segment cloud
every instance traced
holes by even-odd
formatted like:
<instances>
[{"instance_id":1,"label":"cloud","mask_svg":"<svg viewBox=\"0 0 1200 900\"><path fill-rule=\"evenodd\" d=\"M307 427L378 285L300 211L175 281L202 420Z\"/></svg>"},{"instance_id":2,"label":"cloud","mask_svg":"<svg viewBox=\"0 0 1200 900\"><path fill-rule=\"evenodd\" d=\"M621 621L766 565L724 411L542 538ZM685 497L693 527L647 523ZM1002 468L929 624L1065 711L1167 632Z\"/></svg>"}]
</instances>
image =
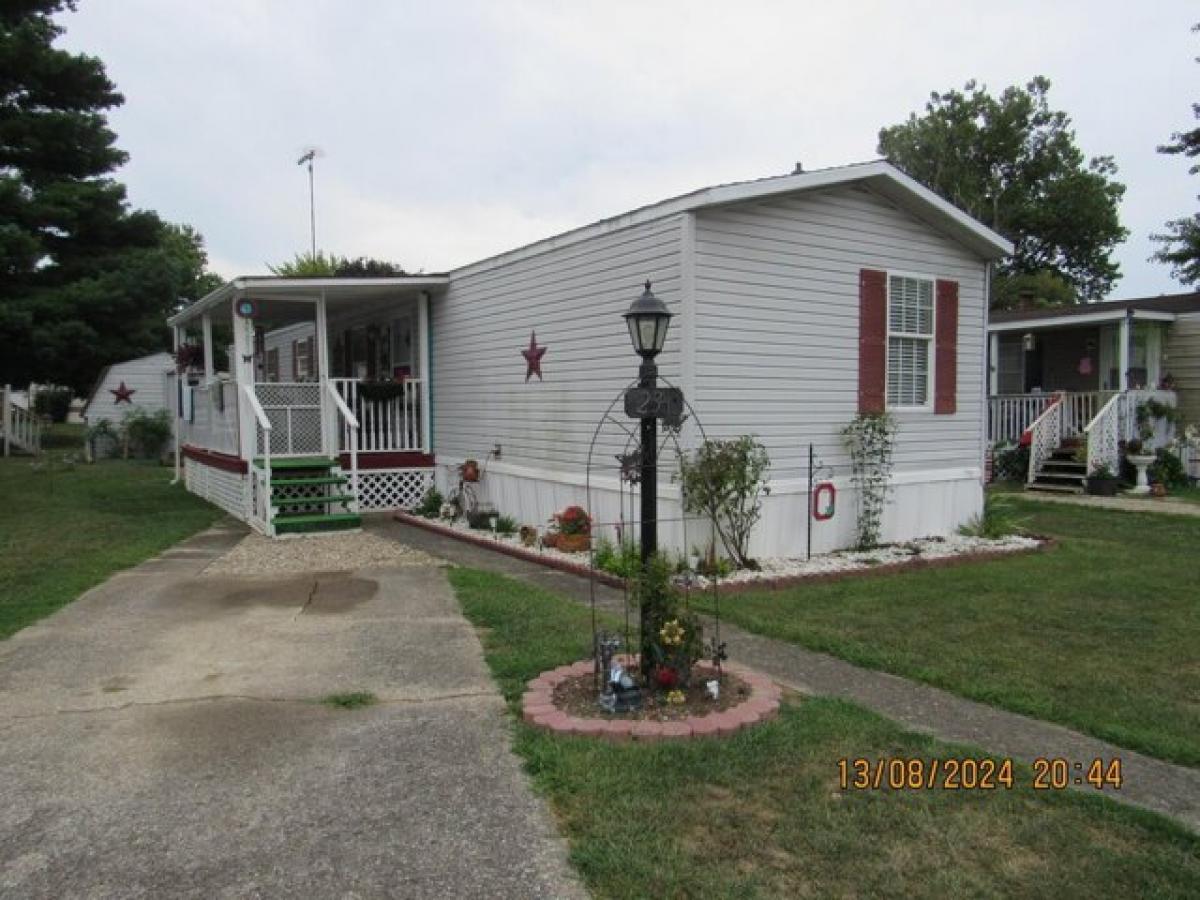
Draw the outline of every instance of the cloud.
<instances>
[{"instance_id":1,"label":"cloud","mask_svg":"<svg viewBox=\"0 0 1200 900\"><path fill-rule=\"evenodd\" d=\"M308 143L325 149L315 173L319 244L330 251L395 258L411 268L443 269L697 187L789 171L798 159L810 169L872 158L878 130L921 108L930 91L954 88L973 76L997 89L1042 73L1054 80L1051 102L1072 114L1084 152L1114 154L1129 189L1123 215L1134 236L1118 253L1126 274L1122 294L1175 290L1164 267L1147 263L1150 231L1194 209L1196 189L1181 162L1153 152L1172 132L1189 126L1195 70L1194 8L1186 3L943 4L745 2L740 4L481 2L433 5L372 2L126 0L82 4L78 13L64 15L68 45L102 57L128 102L111 116L131 161L122 173L135 202L200 228L223 275L256 271L308 247L307 176L294 162Z\"/></svg>"}]
</instances>

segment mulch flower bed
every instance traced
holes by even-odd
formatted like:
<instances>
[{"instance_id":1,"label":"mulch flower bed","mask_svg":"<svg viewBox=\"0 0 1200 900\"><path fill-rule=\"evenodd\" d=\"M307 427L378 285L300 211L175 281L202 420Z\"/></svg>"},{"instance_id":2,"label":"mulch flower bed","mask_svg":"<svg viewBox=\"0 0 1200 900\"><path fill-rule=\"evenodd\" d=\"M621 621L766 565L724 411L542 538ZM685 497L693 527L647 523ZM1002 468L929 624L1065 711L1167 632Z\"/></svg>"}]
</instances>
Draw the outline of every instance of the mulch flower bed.
<instances>
[{"instance_id":1,"label":"mulch flower bed","mask_svg":"<svg viewBox=\"0 0 1200 900\"><path fill-rule=\"evenodd\" d=\"M722 687L721 693L727 704L708 702L707 708L699 706L672 718L657 705L638 714L607 714L598 707L592 680L594 663L589 659L542 673L530 682L522 700L522 718L529 725L561 734L597 737L612 741L653 741L726 736L774 717L778 712L782 691L768 677L735 664L724 664L723 670L732 690ZM697 678L696 689L703 691L701 680ZM579 688L580 683L587 686L586 696ZM570 685L559 694L559 685ZM661 717L653 717L655 709Z\"/></svg>"},{"instance_id":2,"label":"mulch flower bed","mask_svg":"<svg viewBox=\"0 0 1200 900\"><path fill-rule=\"evenodd\" d=\"M552 695L553 705L575 717L659 721L678 721L715 712L722 712L748 700L753 691L748 683L738 676L726 671L719 678L715 669L707 666L697 666L693 669L691 687L679 688L684 698L682 703L668 702L667 692L651 690L643 692L641 709L615 713L605 712L598 706L596 680L592 672L569 677L556 686ZM705 683L713 679L719 679L719 695L716 701L712 700L705 688Z\"/></svg>"}]
</instances>

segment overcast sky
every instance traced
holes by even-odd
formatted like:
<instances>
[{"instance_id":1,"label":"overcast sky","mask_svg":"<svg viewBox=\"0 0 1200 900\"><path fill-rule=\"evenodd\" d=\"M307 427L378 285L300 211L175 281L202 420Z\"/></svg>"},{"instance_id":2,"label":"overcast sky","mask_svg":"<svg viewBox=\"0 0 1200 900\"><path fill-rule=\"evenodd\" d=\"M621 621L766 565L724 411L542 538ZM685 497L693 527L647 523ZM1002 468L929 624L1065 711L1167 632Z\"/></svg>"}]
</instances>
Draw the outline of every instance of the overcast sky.
<instances>
[{"instance_id":1,"label":"overcast sky","mask_svg":"<svg viewBox=\"0 0 1200 900\"><path fill-rule=\"evenodd\" d=\"M317 245L328 252L389 258L411 270L440 271L697 187L788 172L798 160L810 169L874 158L878 130L921 108L931 91L958 87L974 76L994 91L1042 73L1052 79L1051 104L1071 114L1084 153L1114 155L1127 190L1121 216L1132 236L1117 252L1123 274L1115 297L1179 291L1165 267L1148 262L1151 231L1196 209L1200 177L1188 177L1186 160L1157 154L1154 147L1193 124L1190 103L1200 99L1200 38L1188 29L1200 15L1194 3L1178 2L788 2L483 2L423 3L297 0L80 0L78 13L64 15L64 45L100 56L127 102L109 117L131 161L120 172L134 204L197 227L206 238L213 268L225 277L258 272L309 247L307 179L295 160L308 144L322 148L316 171Z\"/></svg>"}]
</instances>

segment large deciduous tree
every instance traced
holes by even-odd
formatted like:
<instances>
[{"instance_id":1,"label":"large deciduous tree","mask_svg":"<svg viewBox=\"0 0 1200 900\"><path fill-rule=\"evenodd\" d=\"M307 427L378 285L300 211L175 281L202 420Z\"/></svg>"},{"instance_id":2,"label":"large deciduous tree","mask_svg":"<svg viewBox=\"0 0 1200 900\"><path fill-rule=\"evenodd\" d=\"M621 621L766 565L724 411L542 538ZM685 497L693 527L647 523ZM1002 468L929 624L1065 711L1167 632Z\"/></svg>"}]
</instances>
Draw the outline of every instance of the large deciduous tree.
<instances>
[{"instance_id":1,"label":"large deciduous tree","mask_svg":"<svg viewBox=\"0 0 1200 900\"><path fill-rule=\"evenodd\" d=\"M168 347L165 315L183 298L212 287L201 237L189 227L167 225L154 212L129 210L124 186L108 176L127 159L108 124L105 113L123 102L99 59L53 46L63 29L52 17L75 7L73 0L7 0L0 8L0 349L0 381L24 384L31 380L59 383L83 392L104 364Z\"/></svg>"},{"instance_id":2,"label":"large deciduous tree","mask_svg":"<svg viewBox=\"0 0 1200 900\"><path fill-rule=\"evenodd\" d=\"M1015 286L1045 287L1048 278L1060 284L1043 302L1103 299L1119 276L1118 266L1111 258L1112 249L1127 236L1117 212L1125 187L1114 180L1117 169L1112 157L1100 156L1087 161L1076 143L1069 116L1048 106L1049 80L1038 76L1023 87L1008 87L997 98L971 80L962 91L932 94L923 115L911 114L906 122L881 129L878 150L900 168L1015 243L1014 254L997 267L993 298L1001 306L1016 298Z\"/></svg>"},{"instance_id":3,"label":"large deciduous tree","mask_svg":"<svg viewBox=\"0 0 1200 900\"><path fill-rule=\"evenodd\" d=\"M1172 276L1188 286L1200 286L1200 212L1190 216L1166 222L1165 232L1154 234L1150 237L1163 245L1150 259L1170 265ZM1185 132L1178 132L1172 135L1171 143L1157 147L1160 153L1185 156L1194 159L1200 155L1200 126ZM1200 103L1194 103L1192 107L1194 119L1200 120ZM1194 174L1200 172L1200 162L1189 167L1189 173ZM1191 30L1200 32L1200 23Z\"/></svg>"}]
</instances>

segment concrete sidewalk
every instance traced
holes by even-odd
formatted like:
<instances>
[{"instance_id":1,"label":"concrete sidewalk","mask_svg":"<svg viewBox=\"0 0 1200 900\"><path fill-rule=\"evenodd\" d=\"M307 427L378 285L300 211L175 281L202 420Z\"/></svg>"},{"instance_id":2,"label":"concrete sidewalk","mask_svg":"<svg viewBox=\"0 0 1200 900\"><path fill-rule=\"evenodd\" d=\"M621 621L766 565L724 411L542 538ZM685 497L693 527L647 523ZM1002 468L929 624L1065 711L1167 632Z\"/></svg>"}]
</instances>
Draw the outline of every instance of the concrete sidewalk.
<instances>
[{"instance_id":1,"label":"concrete sidewalk","mask_svg":"<svg viewBox=\"0 0 1200 900\"><path fill-rule=\"evenodd\" d=\"M760 636L723 621L720 632L732 659L771 675L780 684L806 694L838 697L850 700L917 731L928 733L947 741L975 745L991 753L1031 763L1037 757L1062 757L1085 764L1094 758L1121 758L1126 783L1120 791L1105 790L1104 796L1162 813L1200 832L1200 771L1157 760L1059 726L969 700L942 690L882 672L865 669L828 655L810 651L791 643ZM369 527L412 546L460 565L500 573L532 583L583 604L590 603L590 586L586 579L504 555L394 521L374 520ZM596 584L597 607L619 615L624 602L622 592Z\"/></svg>"},{"instance_id":2,"label":"concrete sidewalk","mask_svg":"<svg viewBox=\"0 0 1200 900\"><path fill-rule=\"evenodd\" d=\"M1129 512L1153 513L1170 515L1200 517L1200 504L1176 498L1166 497L1162 498L1138 497L1106 497L1082 494L1073 495L1028 491L1013 492L1012 496L1031 501L1088 507Z\"/></svg>"},{"instance_id":3,"label":"concrete sidewalk","mask_svg":"<svg viewBox=\"0 0 1200 900\"><path fill-rule=\"evenodd\" d=\"M48 619L0 643L0 897L584 897L566 861L566 847L510 750L507 717L473 630L460 614L442 568L434 565L269 578L215 577L200 573L243 536L231 528L209 531L103 584ZM325 695L354 691L373 692L379 704L345 711L315 702Z\"/></svg>"}]
</instances>

